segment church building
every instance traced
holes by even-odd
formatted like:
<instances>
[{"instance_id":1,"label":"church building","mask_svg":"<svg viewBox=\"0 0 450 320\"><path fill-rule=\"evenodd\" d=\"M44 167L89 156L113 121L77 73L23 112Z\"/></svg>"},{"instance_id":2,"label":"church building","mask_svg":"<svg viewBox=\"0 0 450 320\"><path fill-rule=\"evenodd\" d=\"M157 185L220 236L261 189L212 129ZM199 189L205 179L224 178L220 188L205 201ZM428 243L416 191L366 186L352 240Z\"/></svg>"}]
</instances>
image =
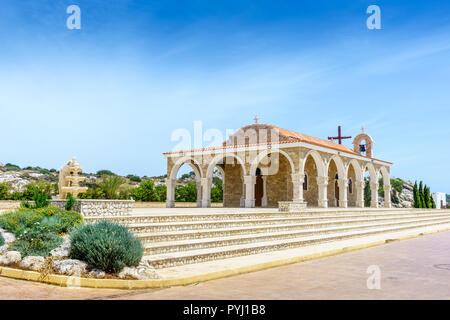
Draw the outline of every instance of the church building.
<instances>
[{"instance_id":1,"label":"church building","mask_svg":"<svg viewBox=\"0 0 450 320\"><path fill-rule=\"evenodd\" d=\"M191 166L197 180L197 207L211 207L211 190L214 168L219 170L223 179L223 207L275 207L292 206L296 208L313 207L325 208L330 207L364 207L364 175L370 176L370 207L379 207L378 199L380 190L384 196L384 207L391 207L390 189L390 168L393 163L373 158L373 139L363 131L353 139L353 149L341 144L343 138L352 138L341 136L339 126L339 135L325 140L274 126L260 123L256 123L242 127L227 139L222 146L198 149L168 152L163 154L167 160L167 207L173 207L175 202L175 190L178 169L184 164ZM378 187L381 180L383 189Z\"/></svg>"}]
</instances>

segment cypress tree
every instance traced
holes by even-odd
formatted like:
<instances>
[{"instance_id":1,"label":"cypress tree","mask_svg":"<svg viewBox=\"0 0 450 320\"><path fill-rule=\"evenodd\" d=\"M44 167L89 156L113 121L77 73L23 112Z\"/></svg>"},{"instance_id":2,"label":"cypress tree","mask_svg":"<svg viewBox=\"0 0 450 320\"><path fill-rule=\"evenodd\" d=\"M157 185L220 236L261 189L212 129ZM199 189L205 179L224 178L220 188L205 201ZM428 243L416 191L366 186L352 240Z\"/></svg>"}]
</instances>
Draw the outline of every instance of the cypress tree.
<instances>
[{"instance_id":1,"label":"cypress tree","mask_svg":"<svg viewBox=\"0 0 450 320\"><path fill-rule=\"evenodd\" d=\"M370 207L371 201L371 192L370 183L368 179L365 180L364 197L364 203L365 207Z\"/></svg>"},{"instance_id":2,"label":"cypress tree","mask_svg":"<svg viewBox=\"0 0 450 320\"><path fill-rule=\"evenodd\" d=\"M424 201L423 183L422 181L421 181L420 180L419 187L418 197L419 199L419 208L425 208Z\"/></svg>"},{"instance_id":3,"label":"cypress tree","mask_svg":"<svg viewBox=\"0 0 450 320\"><path fill-rule=\"evenodd\" d=\"M436 204L433 197L431 197L431 206L432 204L431 208L436 209Z\"/></svg>"},{"instance_id":4,"label":"cypress tree","mask_svg":"<svg viewBox=\"0 0 450 320\"><path fill-rule=\"evenodd\" d=\"M419 208L418 195L418 189L417 182L416 180L413 188L413 189L414 208Z\"/></svg>"},{"instance_id":5,"label":"cypress tree","mask_svg":"<svg viewBox=\"0 0 450 320\"><path fill-rule=\"evenodd\" d=\"M426 185L425 184L424 191L424 197L425 207L428 208L432 208L431 197L430 192L430 188Z\"/></svg>"}]
</instances>

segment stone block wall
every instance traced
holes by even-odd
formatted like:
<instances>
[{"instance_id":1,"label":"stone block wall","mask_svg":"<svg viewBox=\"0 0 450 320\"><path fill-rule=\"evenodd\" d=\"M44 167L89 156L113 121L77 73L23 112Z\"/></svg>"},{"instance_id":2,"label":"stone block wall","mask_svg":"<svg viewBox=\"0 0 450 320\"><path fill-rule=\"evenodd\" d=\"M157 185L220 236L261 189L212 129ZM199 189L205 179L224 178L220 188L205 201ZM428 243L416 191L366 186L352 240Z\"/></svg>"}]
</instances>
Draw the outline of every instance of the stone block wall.
<instances>
[{"instance_id":1,"label":"stone block wall","mask_svg":"<svg viewBox=\"0 0 450 320\"><path fill-rule=\"evenodd\" d=\"M304 200L307 202L308 206L314 206L314 207L318 206L318 195L317 174L317 170L316 166L312 157L308 157L308 158L305 164L305 173L307 176L307 190L303 191L304 196Z\"/></svg>"},{"instance_id":2,"label":"stone block wall","mask_svg":"<svg viewBox=\"0 0 450 320\"><path fill-rule=\"evenodd\" d=\"M80 212L84 216L120 216L132 214L131 213L135 200L122 200L84 199L81 200L77 200L74 206L73 210ZM52 205L62 208L64 208L65 200L52 200Z\"/></svg>"},{"instance_id":3,"label":"stone block wall","mask_svg":"<svg viewBox=\"0 0 450 320\"><path fill-rule=\"evenodd\" d=\"M243 175L241 167L239 164L225 164L223 168L225 173L225 188L223 192L224 201L223 206L226 207L240 207L240 200L243 195Z\"/></svg>"}]
</instances>

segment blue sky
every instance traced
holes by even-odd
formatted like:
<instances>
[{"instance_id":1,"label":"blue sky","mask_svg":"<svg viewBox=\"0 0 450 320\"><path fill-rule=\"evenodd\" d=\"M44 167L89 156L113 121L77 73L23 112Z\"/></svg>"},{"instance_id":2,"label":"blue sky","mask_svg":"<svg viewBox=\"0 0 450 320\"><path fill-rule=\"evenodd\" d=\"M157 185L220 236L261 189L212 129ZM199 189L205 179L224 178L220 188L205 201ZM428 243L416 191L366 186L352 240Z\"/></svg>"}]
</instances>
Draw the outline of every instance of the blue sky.
<instances>
[{"instance_id":1,"label":"blue sky","mask_svg":"<svg viewBox=\"0 0 450 320\"><path fill-rule=\"evenodd\" d=\"M449 129L450 117L450 4L437 1L322 1L217 1L88 1L2 0L0 14L0 132L1 136L0 162L56 168L75 155L86 172L109 169L120 174L158 175L166 173L166 165L162 152L171 151L176 143L170 139L173 131L181 127L192 131L194 120L202 120L204 129L236 129L251 122L256 113L263 122L322 138L336 134L338 125L343 125L343 134L356 135L363 124L374 139L374 157L394 162L392 176L424 181L435 191L450 192L448 161L450 157ZM66 29L67 8L71 3L81 7L81 30ZM381 30L368 30L366 8L373 3L381 7Z\"/></svg>"}]
</instances>

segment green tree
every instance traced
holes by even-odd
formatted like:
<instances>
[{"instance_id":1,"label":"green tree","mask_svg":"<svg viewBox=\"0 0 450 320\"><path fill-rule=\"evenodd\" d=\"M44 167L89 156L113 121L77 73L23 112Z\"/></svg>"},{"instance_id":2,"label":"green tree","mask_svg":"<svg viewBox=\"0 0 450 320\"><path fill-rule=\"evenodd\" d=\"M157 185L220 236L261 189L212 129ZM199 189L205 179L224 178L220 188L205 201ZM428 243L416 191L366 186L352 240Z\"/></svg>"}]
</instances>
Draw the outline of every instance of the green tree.
<instances>
[{"instance_id":1,"label":"green tree","mask_svg":"<svg viewBox=\"0 0 450 320\"><path fill-rule=\"evenodd\" d=\"M365 179L364 196L364 203L365 207L370 207L371 203L371 195L370 180L366 178Z\"/></svg>"},{"instance_id":2,"label":"green tree","mask_svg":"<svg viewBox=\"0 0 450 320\"><path fill-rule=\"evenodd\" d=\"M431 198L430 191L429 187L426 184L424 187L424 207L427 208L432 208Z\"/></svg>"},{"instance_id":3,"label":"green tree","mask_svg":"<svg viewBox=\"0 0 450 320\"><path fill-rule=\"evenodd\" d=\"M418 197L419 199L419 208L424 208L426 207L424 201L423 183L422 180L421 182L420 180L419 187Z\"/></svg>"},{"instance_id":4,"label":"green tree","mask_svg":"<svg viewBox=\"0 0 450 320\"><path fill-rule=\"evenodd\" d=\"M119 176L113 175L106 175L106 174L102 176L102 181L103 182L99 183L99 186L103 192L107 199L116 199L118 195L119 188L126 182L125 178Z\"/></svg>"},{"instance_id":5,"label":"green tree","mask_svg":"<svg viewBox=\"0 0 450 320\"><path fill-rule=\"evenodd\" d=\"M433 197L431 197L431 208L436 209L436 204Z\"/></svg>"},{"instance_id":6,"label":"green tree","mask_svg":"<svg viewBox=\"0 0 450 320\"><path fill-rule=\"evenodd\" d=\"M177 186L175 189L175 201L184 202L196 202L197 198L197 189L196 184L192 183L189 183L184 186Z\"/></svg>"},{"instance_id":7,"label":"green tree","mask_svg":"<svg viewBox=\"0 0 450 320\"><path fill-rule=\"evenodd\" d=\"M223 190L222 181L221 179L217 179L215 184L214 185L211 189L211 202L219 202L219 203L223 201Z\"/></svg>"},{"instance_id":8,"label":"green tree","mask_svg":"<svg viewBox=\"0 0 450 320\"><path fill-rule=\"evenodd\" d=\"M160 198L154 186L154 182L152 180L149 180L142 182L138 187L134 188L131 194L134 200L139 201L160 201Z\"/></svg>"},{"instance_id":9,"label":"green tree","mask_svg":"<svg viewBox=\"0 0 450 320\"><path fill-rule=\"evenodd\" d=\"M165 202L167 197L167 187L164 185L159 185L155 187L155 191L158 196L159 200L160 201Z\"/></svg>"},{"instance_id":10,"label":"green tree","mask_svg":"<svg viewBox=\"0 0 450 320\"><path fill-rule=\"evenodd\" d=\"M413 189L414 208L420 208L419 206L418 189L417 181L416 180L413 188Z\"/></svg>"}]
</instances>

